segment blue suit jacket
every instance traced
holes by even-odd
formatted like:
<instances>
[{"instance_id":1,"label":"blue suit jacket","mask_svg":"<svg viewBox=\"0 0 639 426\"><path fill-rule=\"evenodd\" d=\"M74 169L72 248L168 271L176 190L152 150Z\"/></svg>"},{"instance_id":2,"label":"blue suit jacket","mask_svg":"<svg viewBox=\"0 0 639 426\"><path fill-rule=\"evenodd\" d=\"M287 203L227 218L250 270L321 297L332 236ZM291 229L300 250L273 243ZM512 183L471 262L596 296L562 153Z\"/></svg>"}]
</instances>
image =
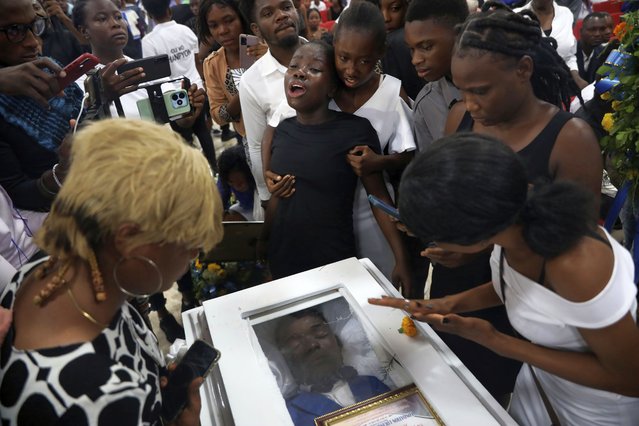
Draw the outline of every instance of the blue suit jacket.
<instances>
[{"instance_id":1,"label":"blue suit jacket","mask_svg":"<svg viewBox=\"0 0 639 426\"><path fill-rule=\"evenodd\" d=\"M303 391L286 400L287 407L295 426L315 426L314 421L316 417L341 409L342 407L322 394ZM365 400L389 391L390 389L382 382L373 376L358 376L348 382L350 388L357 402Z\"/></svg>"}]
</instances>

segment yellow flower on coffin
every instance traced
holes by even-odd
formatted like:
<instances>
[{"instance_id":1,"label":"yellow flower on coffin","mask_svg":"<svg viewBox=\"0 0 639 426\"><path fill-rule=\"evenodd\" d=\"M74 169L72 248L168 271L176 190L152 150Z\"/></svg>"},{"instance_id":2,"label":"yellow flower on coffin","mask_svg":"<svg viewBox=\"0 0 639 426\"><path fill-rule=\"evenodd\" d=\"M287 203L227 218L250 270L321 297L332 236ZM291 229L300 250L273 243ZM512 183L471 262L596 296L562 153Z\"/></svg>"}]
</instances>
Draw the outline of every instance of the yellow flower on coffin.
<instances>
[{"instance_id":1,"label":"yellow flower on coffin","mask_svg":"<svg viewBox=\"0 0 639 426\"><path fill-rule=\"evenodd\" d=\"M609 133L614 125L614 118L612 113L606 113L603 118L601 122L602 127Z\"/></svg>"},{"instance_id":2,"label":"yellow flower on coffin","mask_svg":"<svg viewBox=\"0 0 639 426\"><path fill-rule=\"evenodd\" d=\"M402 320L402 324L400 329L398 331L410 337L415 337L418 333L418 331L413 320L408 316L405 316Z\"/></svg>"},{"instance_id":3,"label":"yellow flower on coffin","mask_svg":"<svg viewBox=\"0 0 639 426\"><path fill-rule=\"evenodd\" d=\"M620 101L613 100L611 106L614 111L618 111L620 107L621 103Z\"/></svg>"},{"instance_id":4,"label":"yellow flower on coffin","mask_svg":"<svg viewBox=\"0 0 639 426\"><path fill-rule=\"evenodd\" d=\"M600 97L602 100L607 101L611 99L611 94L609 92L605 92L601 94Z\"/></svg>"}]
</instances>

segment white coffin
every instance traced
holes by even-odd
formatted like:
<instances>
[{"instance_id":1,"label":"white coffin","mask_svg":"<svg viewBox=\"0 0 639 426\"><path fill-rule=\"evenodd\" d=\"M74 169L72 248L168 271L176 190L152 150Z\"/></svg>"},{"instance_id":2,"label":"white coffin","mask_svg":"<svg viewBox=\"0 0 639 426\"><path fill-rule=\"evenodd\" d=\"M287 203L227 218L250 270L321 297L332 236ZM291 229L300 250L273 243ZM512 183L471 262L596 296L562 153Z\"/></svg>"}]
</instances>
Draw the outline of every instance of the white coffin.
<instances>
[{"instance_id":1,"label":"white coffin","mask_svg":"<svg viewBox=\"0 0 639 426\"><path fill-rule=\"evenodd\" d=\"M202 386L202 425L273 426L292 426L282 393L286 391L286 378L279 373L277 362L267 344L269 321L295 311L316 305L321 307L346 306L350 313L349 321L360 325L372 350L366 354L376 356L388 375L382 379L393 381L398 386L414 382L447 426L489 425L517 425L514 421L461 363L429 326L419 323L420 337L410 338L398 332L404 313L399 310L369 305L366 299L384 294L400 297L398 293L369 260L352 258L205 302L203 306L183 313L187 344L198 338L209 341L223 353L218 365ZM349 340L362 340L352 333L340 336L346 349ZM365 362L364 369L372 367ZM335 323L345 319L340 316ZM345 353L345 361L350 359Z\"/></svg>"}]
</instances>

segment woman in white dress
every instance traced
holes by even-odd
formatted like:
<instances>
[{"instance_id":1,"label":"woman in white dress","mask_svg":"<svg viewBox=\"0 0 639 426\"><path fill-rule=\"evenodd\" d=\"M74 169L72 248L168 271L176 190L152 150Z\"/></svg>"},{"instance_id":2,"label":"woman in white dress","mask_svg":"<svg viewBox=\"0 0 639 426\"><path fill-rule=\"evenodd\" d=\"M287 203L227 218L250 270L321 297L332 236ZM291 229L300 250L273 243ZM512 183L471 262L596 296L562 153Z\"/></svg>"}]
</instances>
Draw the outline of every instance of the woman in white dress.
<instances>
[{"instance_id":1,"label":"woman in white dress","mask_svg":"<svg viewBox=\"0 0 639 426\"><path fill-rule=\"evenodd\" d=\"M511 415L522 425L560 424L564 425L639 425L639 330L636 325L637 307L634 267L630 254L604 230L596 226L592 195L571 182L561 181L529 188L524 168L517 156L501 142L487 136L461 133L441 140L415 159L403 175L401 186L400 213L407 227L425 241L432 241L446 250L473 253L494 245L491 261L493 281L462 293L428 301L387 298L369 300L373 304L400 308L439 330L456 334L481 344L501 355L524 362L518 377L510 409ZM512 337L496 331L487 321L456 314L505 304L510 321L521 337Z\"/></svg>"}]
</instances>

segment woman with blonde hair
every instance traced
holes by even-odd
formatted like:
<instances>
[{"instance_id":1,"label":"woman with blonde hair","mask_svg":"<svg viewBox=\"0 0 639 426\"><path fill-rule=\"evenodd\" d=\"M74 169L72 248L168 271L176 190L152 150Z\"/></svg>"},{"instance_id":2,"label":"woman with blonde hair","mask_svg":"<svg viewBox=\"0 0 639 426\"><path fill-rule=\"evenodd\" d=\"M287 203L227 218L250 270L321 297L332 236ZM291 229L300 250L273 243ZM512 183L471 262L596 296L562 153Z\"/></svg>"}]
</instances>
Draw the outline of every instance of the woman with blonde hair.
<instances>
[{"instance_id":1,"label":"woman with blonde hair","mask_svg":"<svg viewBox=\"0 0 639 426\"><path fill-rule=\"evenodd\" d=\"M200 249L210 250L222 237L220 200L206 159L196 150L184 144L180 137L168 129L152 123L128 120L106 120L89 126L76 136L72 148L72 167L37 238L39 246L51 256L26 265L19 271L0 297L0 305L14 311L13 325L6 337L0 353L0 421L8 425L25 424L160 424L161 399L160 386L163 363L156 339L137 312L127 301L127 297L147 295L166 290L183 274ZM189 404L178 419L178 424L198 424L200 379L195 379L189 389Z\"/></svg>"}]
</instances>

